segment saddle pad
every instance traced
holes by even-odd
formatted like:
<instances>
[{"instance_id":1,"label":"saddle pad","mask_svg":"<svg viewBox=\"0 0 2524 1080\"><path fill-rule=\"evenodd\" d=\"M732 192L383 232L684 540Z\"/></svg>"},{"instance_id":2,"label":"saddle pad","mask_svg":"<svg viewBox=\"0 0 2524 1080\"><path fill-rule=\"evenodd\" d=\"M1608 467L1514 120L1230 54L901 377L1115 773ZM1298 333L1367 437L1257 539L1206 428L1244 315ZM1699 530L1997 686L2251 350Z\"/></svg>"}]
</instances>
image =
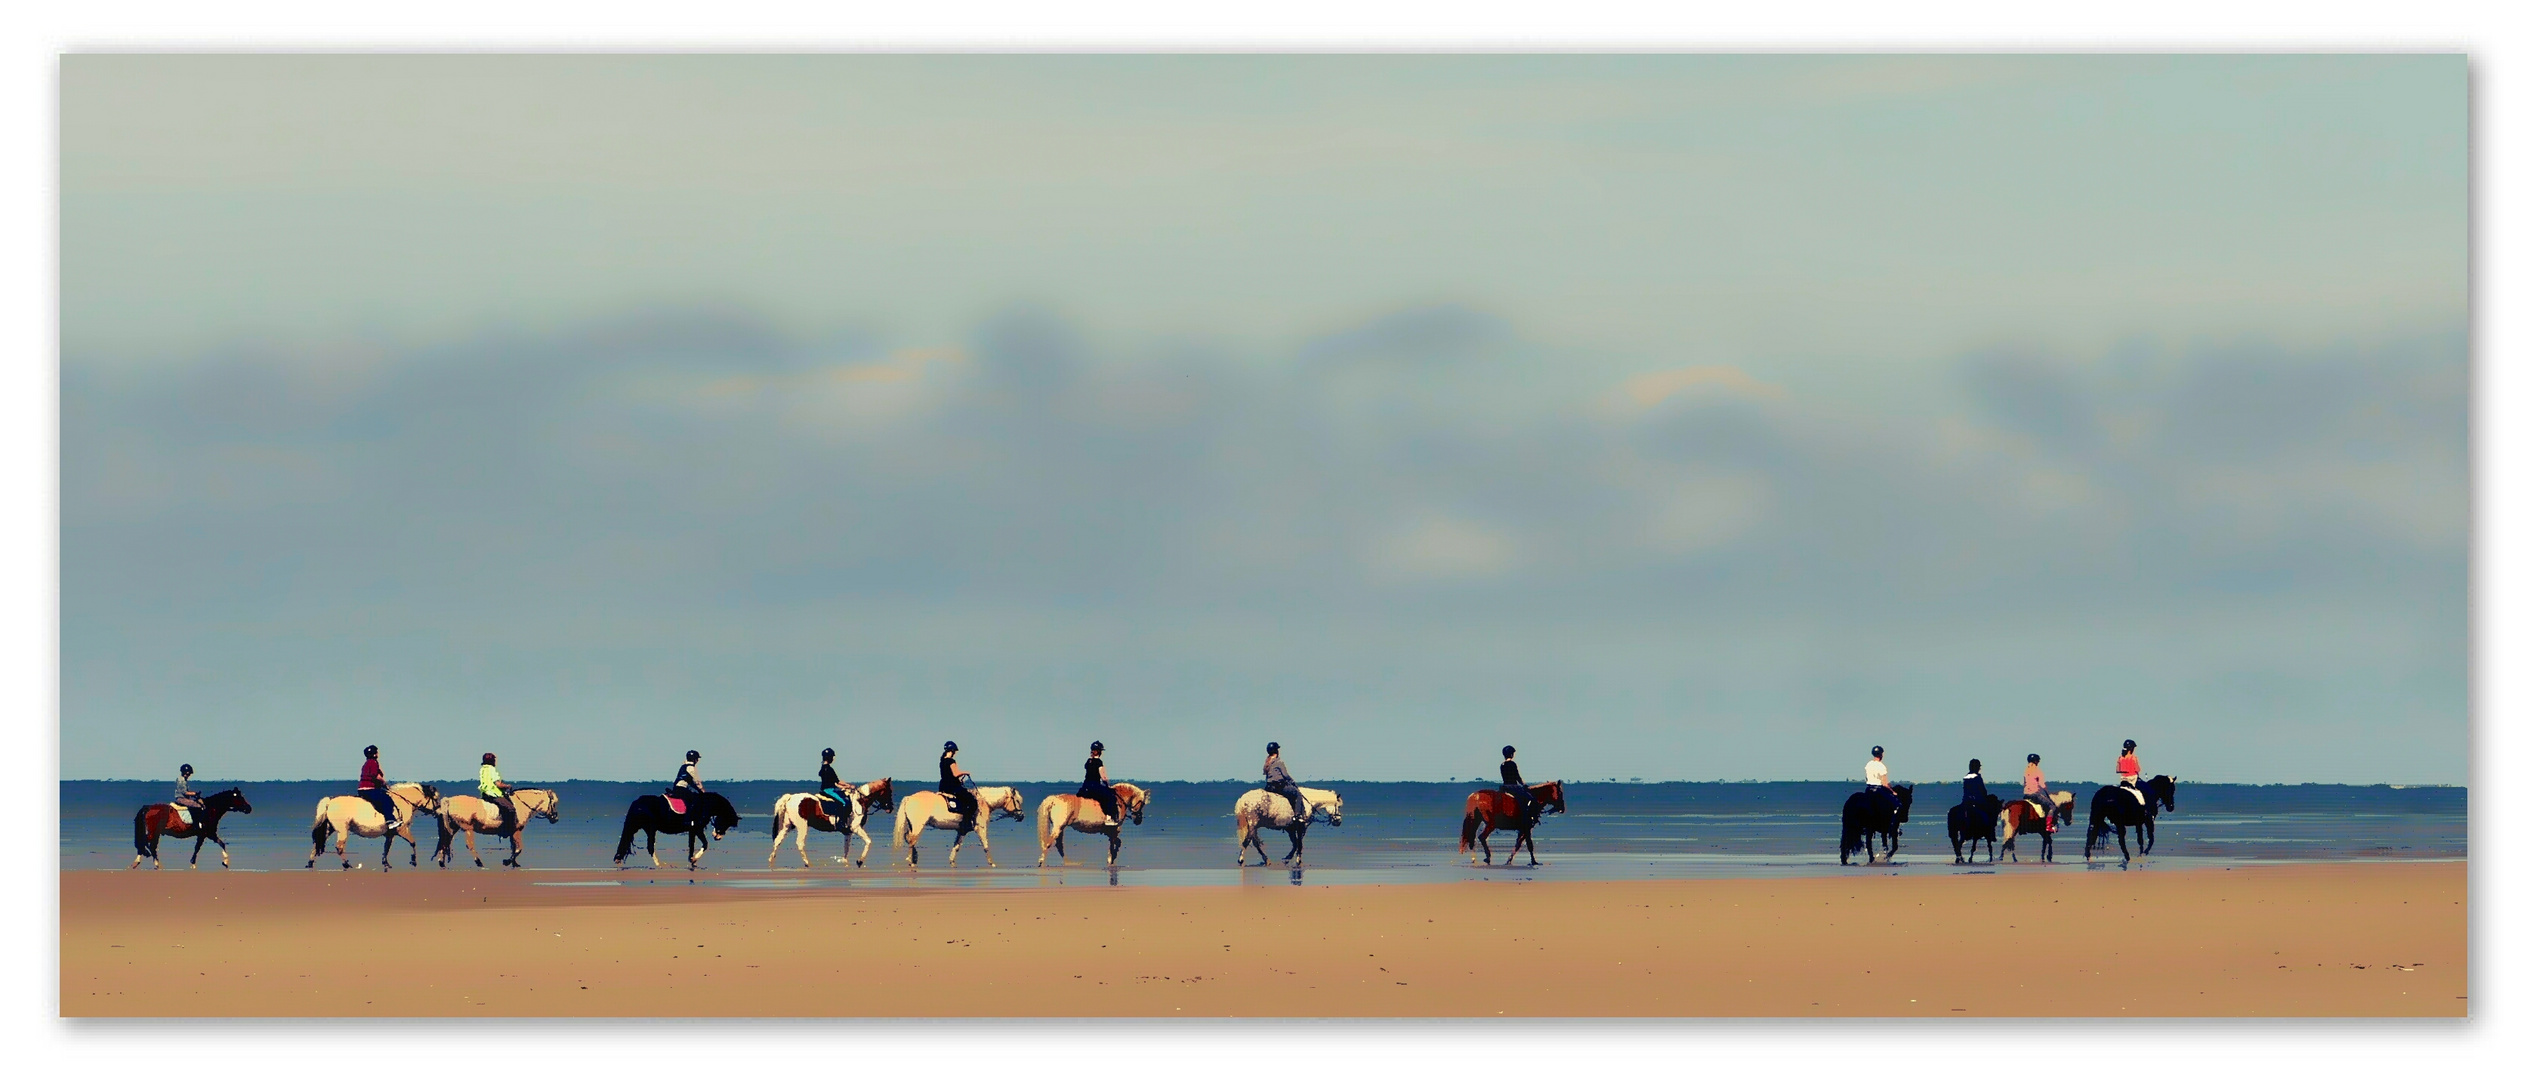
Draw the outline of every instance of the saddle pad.
<instances>
[{"instance_id":1,"label":"saddle pad","mask_svg":"<svg viewBox=\"0 0 2524 1080\"><path fill-rule=\"evenodd\" d=\"M689 813L685 800L667 795L666 800L672 811L679 815L685 815Z\"/></svg>"}]
</instances>

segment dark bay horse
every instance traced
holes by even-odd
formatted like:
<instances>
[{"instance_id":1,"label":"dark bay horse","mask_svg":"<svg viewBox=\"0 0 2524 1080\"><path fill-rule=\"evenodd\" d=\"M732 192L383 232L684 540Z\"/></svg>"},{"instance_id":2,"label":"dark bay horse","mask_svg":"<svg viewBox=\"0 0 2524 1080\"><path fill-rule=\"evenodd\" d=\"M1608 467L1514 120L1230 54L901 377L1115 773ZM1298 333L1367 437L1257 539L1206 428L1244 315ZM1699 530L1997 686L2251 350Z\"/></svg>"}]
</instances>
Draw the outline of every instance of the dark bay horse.
<instances>
[{"instance_id":1,"label":"dark bay horse","mask_svg":"<svg viewBox=\"0 0 2524 1080\"><path fill-rule=\"evenodd\" d=\"M1518 834L1509 856L1510 863L1520 847L1529 857L1529 866L1538 865L1533 845L1532 831L1542 813L1566 813L1563 781L1555 780L1529 786L1536 812L1531 821L1520 814L1515 799L1504 791L1494 789L1478 791L1467 795L1458 853L1468 853L1476 840L1481 844L1483 864L1489 864L1493 858L1488 838L1495 831L1514 829Z\"/></svg>"},{"instance_id":2,"label":"dark bay horse","mask_svg":"<svg viewBox=\"0 0 2524 1080\"><path fill-rule=\"evenodd\" d=\"M2120 847L2124 865L2131 859L2126 831L2134 827L2140 835L2140 854L2151 854L2155 836L2154 820L2157 813L2174 810L2176 778L2160 774L2141 783L2150 796L2144 800L2131 790L2116 785L2099 788L2089 809L2089 823L2085 843L2085 856L2089 861L2103 829L2110 828Z\"/></svg>"},{"instance_id":3,"label":"dark bay horse","mask_svg":"<svg viewBox=\"0 0 2524 1080\"><path fill-rule=\"evenodd\" d=\"M231 812L250 814L253 810L238 788L233 787L205 797L203 808L191 810L193 821L188 825L178 817L174 806L166 803L154 803L141 807L134 819L136 855L131 868L137 869L142 858L151 860L153 869L158 868L160 836L190 837L196 840L190 864L198 869L198 858L204 840L220 845L223 869L230 865L226 841L216 833L222 815Z\"/></svg>"},{"instance_id":4,"label":"dark bay horse","mask_svg":"<svg viewBox=\"0 0 2524 1080\"><path fill-rule=\"evenodd\" d=\"M1997 861L1999 841L1997 831L2001 808L1999 799L1990 795L1981 806L1976 808L1966 804L1958 804L1950 809L1947 819L1948 833L1958 864L1968 864L1983 842L1987 842L1991 863ZM1966 848L1967 843L1972 846L1969 853Z\"/></svg>"},{"instance_id":5,"label":"dark bay horse","mask_svg":"<svg viewBox=\"0 0 2524 1080\"><path fill-rule=\"evenodd\" d=\"M1874 837L1884 835L1887 844L1885 858L1889 861L1897 850L1900 826L1907 821L1913 798L1913 785L1906 783L1893 784L1894 800L1886 800L1875 792L1863 790L1852 794L1844 803L1840 850L1841 862L1846 866L1853 855L1863 847L1870 863L1875 862Z\"/></svg>"},{"instance_id":6,"label":"dark bay horse","mask_svg":"<svg viewBox=\"0 0 2524 1080\"><path fill-rule=\"evenodd\" d=\"M702 792L686 798L689 814L677 814L662 794L637 797L627 810L613 863L619 868L629 854L635 833L645 832L648 852L652 857L653 866L659 866L655 851L656 836L659 832L688 835L688 868L697 868L700 858L712 840L721 839L739 824L740 817L730 802L721 793ZM705 835L704 818L711 833Z\"/></svg>"}]
</instances>

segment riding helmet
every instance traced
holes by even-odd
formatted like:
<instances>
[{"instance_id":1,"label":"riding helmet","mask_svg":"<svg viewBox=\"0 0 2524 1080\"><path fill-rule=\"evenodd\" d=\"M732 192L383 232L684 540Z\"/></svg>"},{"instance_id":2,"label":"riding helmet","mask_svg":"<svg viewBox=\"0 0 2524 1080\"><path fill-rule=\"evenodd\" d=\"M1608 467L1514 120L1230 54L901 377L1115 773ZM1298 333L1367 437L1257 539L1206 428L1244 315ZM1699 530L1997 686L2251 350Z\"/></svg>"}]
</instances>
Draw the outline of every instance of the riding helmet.
<instances>
[{"instance_id":1,"label":"riding helmet","mask_svg":"<svg viewBox=\"0 0 2524 1080\"><path fill-rule=\"evenodd\" d=\"M831 748L825 748L822 752L822 759L826 761L832 760L835 756L835 751Z\"/></svg>"},{"instance_id":2,"label":"riding helmet","mask_svg":"<svg viewBox=\"0 0 2524 1080\"><path fill-rule=\"evenodd\" d=\"M2038 754L2028 754L2027 761L2032 764L2039 764L2040 758Z\"/></svg>"},{"instance_id":3,"label":"riding helmet","mask_svg":"<svg viewBox=\"0 0 2524 1080\"><path fill-rule=\"evenodd\" d=\"M696 750L688 750L684 760L691 762L697 762L700 758L700 753Z\"/></svg>"},{"instance_id":4,"label":"riding helmet","mask_svg":"<svg viewBox=\"0 0 2524 1080\"><path fill-rule=\"evenodd\" d=\"M949 740L944 743L943 752L954 752L958 751L958 746L953 740Z\"/></svg>"},{"instance_id":5,"label":"riding helmet","mask_svg":"<svg viewBox=\"0 0 2524 1080\"><path fill-rule=\"evenodd\" d=\"M195 769L188 763L181 765L179 772L183 775L191 775Z\"/></svg>"},{"instance_id":6,"label":"riding helmet","mask_svg":"<svg viewBox=\"0 0 2524 1080\"><path fill-rule=\"evenodd\" d=\"M1884 754L1884 748L1879 745L1872 748L1871 755L1879 757Z\"/></svg>"},{"instance_id":7,"label":"riding helmet","mask_svg":"<svg viewBox=\"0 0 2524 1080\"><path fill-rule=\"evenodd\" d=\"M1968 766L1967 771L1971 773L1978 773L1981 768L1981 763L1979 759L1971 759Z\"/></svg>"},{"instance_id":8,"label":"riding helmet","mask_svg":"<svg viewBox=\"0 0 2524 1080\"><path fill-rule=\"evenodd\" d=\"M1104 751L1105 745L1099 740L1091 743L1091 753L1100 753Z\"/></svg>"},{"instance_id":9,"label":"riding helmet","mask_svg":"<svg viewBox=\"0 0 2524 1080\"><path fill-rule=\"evenodd\" d=\"M364 755L372 758L377 756L379 752L377 745L371 744L364 748Z\"/></svg>"},{"instance_id":10,"label":"riding helmet","mask_svg":"<svg viewBox=\"0 0 2524 1080\"><path fill-rule=\"evenodd\" d=\"M482 759L483 764L496 764L496 757L495 753L489 752L484 752Z\"/></svg>"},{"instance_id":11,"label":"riding helmet","mask_svg":"<svg viewBox=\"0 0 2524 1080\"><path fill-rule=\"evenodd\" d=\"M1280 750L1280 744L1274 741L1269 743L1266 747L1266 753L1271 754L1277 754Z\"/></svg>"},{"instance_id":12,"label":"riding helmet","mask_svg":"<svg viewBox=\"0 0 2524 1080\"><path fill-rule=\"evenodd\" d=\"M2125 750L2131 750L2135 749L2136 744L2134 740L2125 739L2121 747Z\"/></svg>"}]
</instances>

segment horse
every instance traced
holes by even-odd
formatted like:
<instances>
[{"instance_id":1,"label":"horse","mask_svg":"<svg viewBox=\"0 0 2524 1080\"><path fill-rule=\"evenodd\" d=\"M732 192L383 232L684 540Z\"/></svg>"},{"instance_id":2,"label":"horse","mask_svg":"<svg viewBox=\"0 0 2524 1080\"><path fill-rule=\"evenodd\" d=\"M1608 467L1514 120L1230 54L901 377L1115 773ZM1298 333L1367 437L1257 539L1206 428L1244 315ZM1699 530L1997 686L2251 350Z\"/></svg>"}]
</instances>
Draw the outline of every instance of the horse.
<instances>
[{"instance_id":1,"label":"horse","mask_svg":"<svg viewBox=\"0 0 2524 1080\"><path fill-rule=\"evenodd\" d=\"M954 867L966 831L961 817L953 812L944 794L934 791L922 791L903 797L892 833L894 848L908 850L909 863L916 870L918 862L917 839L923 830L930 827L955 827L957 831L949 855L949 868ZM976 801L977 811L972 831L978 832L986 864L995 868L987 835L987 824L995 813L1020 821L1024 818L1023 796L1015 788L994 786L973 788L970 796Z\"/></svg>"},{"instance_id":2,"label":"horse","mask_svg":"<svg viewBox=\"0 0 2524 1080\"><path fill-rule=\"evenodd\" d=\"M1983 812L1976 815L1969 804L1960 803L1950 809L1947 820L1948 835L1954 848L1957 864L1968 864L1984 842L1988 844L1992 863L1997 861L1999 840L1997 834L2000 801L1991 795L1982 805ZM1971 844L1971 852L1967 854L1966 843Z\"/></svg>"},{"instance_id":3,"label":"horse","mask_svg":"<svg viewBox=\"0 0 2524 1080\"><path fill-rule=\"evenodd\" d=\"M2143 800L2131 790L2117 785L2100 788L2093 798L2085 844L2085 856L2090 862L2093 849L2104 828L2110 828L2121 848L2123 864L2131 860L2126 829L2136 827L2140 834L2140 854L2152 854L2155 815L2160 811L2174 810L2175 778L2159 774L2142 782L2149 796Z\"/></svg>"},{"instance_id":4,"label":"horse","mask_svg":"<svg viewBox=\"0 0 2524 1080\"><path fill-rule=\"evenodd\" d=\"M2042 862L2053 861L2053 835L2057 828L2073 825L2074 792L2060 791L2054 793L2054 805L2048 819L2038 813L2028 800L2020 799L2007 802L2002 808L1998 822L2001 853L2014 862L2016 836L2028 832L2038 833L2041 838Z\"/></svg>"},{"instance_id":5,"label":"horse","mask_svg":"<svg viewBox=\"0 0 2524 1080\"><path fill-rule=\"evenodd\" d=\"M676 814L664 795L645 795L634 800L627 809L613 863L619 868L629 855L635 833L645 832L647 847L654 868L662 867L655 854L655 840L659 832L688 835L688 869L697 869L701 857L713 840L722 839L740 823L740 817L730 802L720 793L703 791L685 797L690 813ZM705 834L702 823L706 816L710 832Z\"/></svg>"},{"instance_id":6,"label":"horse","mask_svg":"<svg viewBox=\"0 0 2524 1080\"><path fill-rule=\"evenodd\" d=\"M253 810L238 788L233 787L205 797L200 808L190 810L191 822L180 818L173 803L154 803L141 807L134 818L136 856L130 869L137 869L143 857L151 859L153 869L158 869L160 836L191 837L197 841L189 864L196 869L203 841L219 844L223 869L230 866L227 844L217 833L218 821L228 812L250 814Z\"/></svg>"},{"instance_id":7,"label":"horse","mask_svg":"<svg viewBox=\"0 0 2524 1080\"><path fill-rule=\"evenodd\" d=\"M874 846L864 827L865 816L871 812L861 790L845 786L841 789L846 797L845 808L840 817L835 817L824 808L825 800L819 791L782 795L771 810L775 832L766 866L776 866L778 849L792 832L802 868L811 868L806 854L807 833L811 830L843 833L841 862L850 863L850 838L855 835L859 839L861 852L856 864L864 868L866 855Z\"/></svg>"},{"instance_id":8,"label":"horse","mask_svg":"<svg viewBox=\"0 0 2524 1080\"><path fill-rule=\"evenodd\" d=\"M511 855L502 859L503 866L522 867L522 834L529 818L540 816L550 823L558 824L558 793L549 789L513 789L509 797L522 819L513 823L503 823L498 807L485 797L458 794L445 799L438 813L439 832L434 858L443 869L452 860L452 841L457 831L461 830L475 865L483 867L475 840L478 831L498 835L504 827L512 846Z\"/></svg>"},{"instance_id":9,"label":"horse","mask_svg":"<svg viewBox=\"0 0 2524 1080\"><path fill-rule=\"evenodd\" d=\"M1270 861L1258 835L1259 830L1265 828L1280 830L1289 836L1293 848L1284 862L1293 869L1301 864L1304 833L1317 817L1324 817L1333 828L1342 825L1342 801L1335 792L1302 786L1298 789L1309 810L1304 819L1297 819L1286 797L1264 789L1251 789L1234 803L1234 816L1237 827L1237 866L1245 866L1245 850L1249 845L1260 857L1260 865L1268 866Z\"/></svg>"},{"instance_id":10,"label":"horse","mask_svg":"<svg viewBox=\"0 0 2524 1080\"><path fill-rule=\"evenodd\" d=\"M437 812L442 801L435 785L407 782L390 785L386 790L397 810L398 826L390 831L385 828L385 820L365 797L356 795L331 796L317 802L311 834L312 852L305 868L312 869L329 837L333 840L344 871L354 868L345 853L350 836L385 837L380 870L389 870L392 844L398 836L412 848L410 865L417 866L417 843L409 829L420 812Z\"/></svg>"},{"instance_id":11,"label":"horse","mask_svg":"<svg viewBox=\"0 0 2524 1080\"><path fill-rule=\"evenodd\" d=\"M1520 847L1528 855L1530 867L1538 864L1531 834L1541 812L1566 813L1562 781L1556 780L1530 786L1536 820L1525 820L1519 813L1515 800L1502 790L1477 791L1467 795L1458 852L1468 854L1476 839L1482 847L1482 863L1491 863L1492 854L1488 839L1494 831L1512 828L1519 834L1509 856L1510 863Z\"/></svg>"},{"instance_id":12,"label":"horse","mask_svg":"<svg viewBox=\"0 0 2524 1080\"><path fill-rule=\"evenodd\" d=\"M1092 798L1072 794L1047 796L1038 805L1038 837L1042 850L1037 867L1047 866L1049 854L1056 850L1066 859L1064 839L1066 829L1106 836L1109 842L1108 867L1116 865L1121 844L1119 820L1107 820L1100 804ZM1122 782L1112 784L1119 813L1134 825L1142 823L1149 796L1145 790L1133 784Z\"/></svg>"},{"instance_id":13,"label":"horse","mask_svg":"<svg viewBox=\"0 0 2524 1080\"><path fill-rule=\"evenodd\" d=\"M1901 783L1891 786L1897 798L1897 806L1889 814L1884 810L1879 796L1873 791L1854 792L1844 803L1840 850L1841 863L1846 866L1854 854L1863 846L1867 853L1869 864L1875 863L1874 836L1882 834L1887 842L1885 858L1889 861L1897 850L1900 825L1907 821L1913 798L1913 784Z\"/></svg>"}]
</instances>

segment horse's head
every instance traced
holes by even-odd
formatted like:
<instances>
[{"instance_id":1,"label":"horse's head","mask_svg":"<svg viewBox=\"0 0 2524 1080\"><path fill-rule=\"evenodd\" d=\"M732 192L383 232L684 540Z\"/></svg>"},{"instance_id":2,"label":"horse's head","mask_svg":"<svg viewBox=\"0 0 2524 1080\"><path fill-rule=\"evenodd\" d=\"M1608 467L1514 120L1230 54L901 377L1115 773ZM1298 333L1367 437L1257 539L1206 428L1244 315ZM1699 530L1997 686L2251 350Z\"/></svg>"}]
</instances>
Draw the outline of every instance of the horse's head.
<instances>
[{"instance_id":1,"label":"horse's head","mask_svg":"<svg viewBox=\"0 0 2524 1080\"><path fill-rule=\"evenodd\" d=\"M441 810L441 794L434 784L405 782L391 785L389 789L390 793L398 794L422 810L433 812Z\"/></svg>"},{"instance_id":2,"label":"horse's head","mask_svg":"<svg viewBox=\"0 0 2524 1080\"><path fill-rule=\"evenodd\" d=\"M559 820L558 815L559 794L547 789L527 789L514 792L511 800L526 808L528 812L544 818L547 822L557 824Z\"/></svg>"},{"instance_id":3,"label":"horse's head","mask_svg":"<svg viewBox=\"0 0 2524 1080\"><path fill-rule=\"evenodd\" d=\"M1545 807L1555 813L1566 813L1566 808L1563 782L1558 779L1541 784L1531 786L1530 790L1538 805Z\"/></svg>"},{"instance_id":4,"label":"horse's head","mask_svg":"<svg viewBox=\"0 0 2524 1080\"><path fill-rule=\"evenodd\" d=\"M1143 822L1145 808L1149 800L1148 792L1128 782L1114 785L1121 808L1128 814L1132 824L1137 825Z\"/></svg>"},{"instance_id":5,"label":"horse's head","mask_svg":"<svg viewBox=\"0 0 2524 1080\"><path fill-rule=\"evenodd\" d=\"M2160 773L2149 781L2149 786L2156 797L2160 800L2165 811L2172 811L2176 809L2175 800L2176 778Z\"/></svg>"},{"instance_id":6,"label":"horse's head","mask_svg":"<svg viewBox=\"0 0 2524 1080\"><path fill-rule=\"evenodd\" d=\"M895 808L892 780L888 777L876 780L863 787L860 793L866 810L870 812L893 812Z\"/></svg>"},{"instance_id":7,"label":"horse's head","mask_svg":"<svg viewBox=\"0 0 2524 1080\"><path fill-rule=\"evenodd\" d=\"M1310 802L1310 811L1320 810L1328 814L1328 822L1331 826L1338 827L1342 825L1342 800L1337 794L1326 793L1329 797L1319 802Z\"/></svg>"},{"instance_id":8,"label":"horse's head","mask_svg":"<svg viewBox=\"0 0 2524 1080\"><path fill-rule=\"evenodd\" d=\"M1895 783L1893 787L1898 801L1897 820L1906 821L1912 807L1914 791L1914 785L1910 783Z\"/></svg>"},{"instance_id":9,"label":"horse's head","mask_svg":"<svg viewBox=\"0 0 2524 1080\"><path fill-rule=\"evenodd\" d=\"M252 814L252 808L239 789L233 787L212 795L204 801L206 807L224 812L232 812L244 814Z\"/></svg>"},{"instance_id":10,"label":"horse's head","mask_svg":"<svg viewBox=\"0 0 2524 1080\"><path fill-rule=\"evenodd\" d=\"M1021 793L1013 787L1001 789L1004 793L998 801L993 804L992 808L1004 814L1011 819L1020 821L1024 820L1024 801Z\"/></svg>"},{"instance_id":11,"label":"horse's head","mask_svg":"<svg viewBox=\"0 0 2524 1080\"><path fill-rule=\"evenodd\" d=\"M714 840L724 839L728 832L737 827L741 820L740 816L729 800L717 792L707 792L702 795L711 803L711 824Z\"/></svg>"}]
</instances>

